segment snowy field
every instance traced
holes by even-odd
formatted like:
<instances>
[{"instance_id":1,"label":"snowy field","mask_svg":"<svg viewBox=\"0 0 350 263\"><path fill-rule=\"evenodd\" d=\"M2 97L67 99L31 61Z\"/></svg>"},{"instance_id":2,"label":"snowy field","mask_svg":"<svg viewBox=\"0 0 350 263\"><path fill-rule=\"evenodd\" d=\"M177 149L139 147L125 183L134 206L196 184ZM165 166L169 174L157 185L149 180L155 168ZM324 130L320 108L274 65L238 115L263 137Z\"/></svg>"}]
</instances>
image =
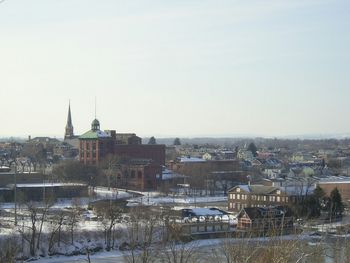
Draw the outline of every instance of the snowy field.
<instances>
[{"instance_id":1,"label":"snowy field","mask_svg":"<svg viewBox=\"0 0 350 263\"><path fill-rule=\"evenodd\" d=\"M105 241L106 221L102 218L95 215L93 211L88 211L89 203L102 200L126 200L129 207L136 206L146 206L159 207L165 204L175 209L194 207L198 205L212 207L212 203L227 203L227 197L221 196L187 196L182 194L167 196L158 192L140 192L123 189L119 189L100 187L95 187L93 195L89 197L70 199L58 199L49 209L48 216L42 226L42 240L48 240L52 232L57 225L53 222L58 215L62 212L69 214L73 209L80 209L81 212L77 215L77 222L74 227L74 241L72 245L69 241L70 225L68 216L63 218L62 233L65 241L58 247L53 250L61 256L47 256L48 246L44 241L37 255L46 255L46 257L36 258L35 262L87 262L87 257L84 255L86 248L103 250L105 246ZM17 204L16 208L18 225L14 227L14 217L15 207L14 203L0 203L1 215L0 241L12 238L16 239L22 245L17 248L28 256L28 240L24 240L23 234L25 231L28 238L32 227L31 215L28 210L28 206L23 204ZM91 262L123 262L129 252L123 252L118 249L111 252L97 252L91 254ZM129 215L125 214L121 222L116 224L113 229L119 233L114 247L118 248L121 243L125 241L125 236L119 234L127 231ZM45 207L44 203L34 203L32 204L42 212ZM40 222L41 212L36 215L38 220L36 223L37 230L41 227ZM200 246L203 247L210 241L199 241Z\"/></svg>"},{"instance_id":2,"label":"snowy field","mask_svg":"<svg viewBox=\"0 0 350 263\"><path fill-rule=\"evenodd\" d=\"M236 244L240 242L244 242L252 244L263 244L269 242L273 240L295 240L310 241L314 239L307 234L302 235L290 235L279 237L269 238L265 238L233 239L209 239L194 241L187 243L186 246L187 251L194 250L196 251L196 255L198 260L195 262L211 262L211 257L214 250L219 250L224 242L230 242L230 244ZM100 252L90 256L91 262L95 263L130 262L130 252L124 252L117 250L119 251L107 252ZM34 262L41 263L54 263L71 262L80 263L87 262L87 256L83 255L78 256L67 257L63 256L57 256L49 258L42 258ZM162 262L162 257L161 255L157 256L158 260L153 261L155 262ZM182 247L178 246L178 250L184 249Z\"/></svg>"}]
</instances>

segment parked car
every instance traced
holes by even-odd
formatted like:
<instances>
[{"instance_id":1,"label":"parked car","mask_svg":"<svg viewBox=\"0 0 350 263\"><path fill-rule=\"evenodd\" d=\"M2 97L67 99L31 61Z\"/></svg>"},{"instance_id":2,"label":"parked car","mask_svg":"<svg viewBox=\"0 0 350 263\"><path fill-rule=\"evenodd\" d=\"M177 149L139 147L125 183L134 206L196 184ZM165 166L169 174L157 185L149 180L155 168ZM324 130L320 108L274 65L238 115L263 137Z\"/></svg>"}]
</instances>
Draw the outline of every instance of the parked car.
<instances>
[{"instance_id":1,"label":"parked car","mask_svg":"<svg viewBox=\"0 0 350 263\"><path fill-rule=\"evenodd\" d=\"M88 210L83 213L83 217L85 220L89 220L94 221L98 219L97 215L92 212L93 211Z\"/></svg>"}]
</instances>

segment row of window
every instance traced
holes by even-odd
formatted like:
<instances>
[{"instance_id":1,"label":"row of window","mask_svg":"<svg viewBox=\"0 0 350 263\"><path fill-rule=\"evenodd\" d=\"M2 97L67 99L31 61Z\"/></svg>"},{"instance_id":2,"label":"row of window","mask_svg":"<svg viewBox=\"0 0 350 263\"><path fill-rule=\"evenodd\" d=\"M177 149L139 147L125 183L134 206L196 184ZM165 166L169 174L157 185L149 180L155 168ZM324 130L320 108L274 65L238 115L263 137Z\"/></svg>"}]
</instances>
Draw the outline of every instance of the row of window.
<instances>
[{"instance_id":1,"label":"row of window","mask_svg":"<svg viewBox=\"0 0 350 263\"><path fill-rule=\"evenodd\" d=\"M130 178L133 179L135 179L136 177L136 171L132 170L130 174ZM141 171L137 171L137 178L139 179L141 179L143 174ZM125 172L123 175L124 178L128 178L129 176L128 172ZM122 179L122 176L119 172L117 175L117 179Z\"/></svg>"},{"instance_id":2,"label":"row of window","mask_svg":"<svg viewBox=\"0 0 350 263\"><path fill-rule=\"evenodd\" d=\"M85 143L85 147L84 148L84 143L82 140L80 144L80 149L84 149L82 148L89 149L90 147L94 150L96 150L97 143L95 142L90 142L86 141ZM100 143L100 147L104 146L102 145L104 144Z\"/></svg>"},{"instance_id":3,"label":"row of window","mask_svg":"<svg viewBox=\"0 0 350 263\"><path fill-rule=\"evenodd\" d=\"M235 209L239 210L243 208L250 207L266 207L266 205L262 204L250 204L249 207L247 203L240 204L242 203L234 203L230 202L229 204L229 208L231 209Z\"/></svg>"},{"instance_id":4,"label":"row of window","mask_svg":"<svg viewBox=\"0 0 350 263\"><path fill-rule=\"evenodd\" d=\"M248 207L248 204L244 203L243 204L237 203L231 203L230 201L229 206L230 209L235 209L240 210L240 209Z\"/></svg>"},{"instance_id":5,"label":"row of window","mask_svg":"<svg viewBox=\"0 0 350 263\"><path fill-rule=\"evenodd\" d=\"M289 197L280 196L270 195L256 195L238 194L230 194L229 197L232 200L248 200L250 195L251 200L257 201L261 201L280 202L289 202Z\"/></svg>"},{"instance_id":6,"label":"row of window","mask_svg":"<svg viewBox=\"0 0 350 263\"><path fill-rule=\"evenodd\" d=\"M91 156L94 158L97 158L98 157L96 152L94 152L96 151L92 152ZM86 153L86 158L90 158L90 153L88 150ZM85 152L81 151L80 156L83 160L84 157L84 153Z\"/></svg>"}]
</instances>

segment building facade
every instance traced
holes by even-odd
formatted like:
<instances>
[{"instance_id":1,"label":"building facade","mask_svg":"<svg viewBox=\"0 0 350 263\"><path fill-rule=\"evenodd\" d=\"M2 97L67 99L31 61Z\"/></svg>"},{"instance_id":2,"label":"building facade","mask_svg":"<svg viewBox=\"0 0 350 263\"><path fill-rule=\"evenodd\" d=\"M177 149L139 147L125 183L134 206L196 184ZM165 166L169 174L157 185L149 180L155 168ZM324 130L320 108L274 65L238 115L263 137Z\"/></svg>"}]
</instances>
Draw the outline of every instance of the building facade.
<instances>
[{"instance_id":1,"label":"building facade","mask_svg":"<svg viewBox=\"0 0 350 263\"><path fill-rule=\"evenodd\" d=\"M336 188L337 188L342 198L342 200L346 206L350 206L350 182L349 178L344 178L337 177L339 178L332 178L319 181L318 184L324 191L327 196L330 196L331 192Z\"/></svg>"},{"instance_id":2,"label":"building facade","mask_svg":"<svg viewBox=\"0 0 350 263\"><path fill-rule=\"evenodd\" d=\"M113 135L112 135L100 130L100 124L98 120L94 119L91 125L91 130L85 133L79 137L79 160L86 165L98 165L102 159L108 155L108 154L113 153L114 141Z\"/></svg>"},{"instance_id":3,"label":"building facade","mask_svg":"<svg viewBox=\"0 0 350 263\"><path fill-rule=\"evenodd\" d=\"M257 207L243 208L237 216L238 221L237 228L241 230L252 231L263 233L280 234L281 232L285 232L290 231L294 229L293 224L294 221L291 210L288 207L279 206L275 207L267 207L269 208Z\"/></svg>"},{"instance_id":4,"label":"building facade","mask_svg":"<svg viewBox=\"0 0 350 263\"><path fill-rule=\"evenodd\" d=\"M232 188L228 191L228 210L235 212L239 212L242 208L257 207L280 206L284 206L290 203L297 202L298 198L302 198L305 194L305 190L302 190L302 192L298 192L299 189L293 187L293 189L285 187L284 189L282 188L269 186L259 185L239 185Z\"/></svg>"}]
</instances>

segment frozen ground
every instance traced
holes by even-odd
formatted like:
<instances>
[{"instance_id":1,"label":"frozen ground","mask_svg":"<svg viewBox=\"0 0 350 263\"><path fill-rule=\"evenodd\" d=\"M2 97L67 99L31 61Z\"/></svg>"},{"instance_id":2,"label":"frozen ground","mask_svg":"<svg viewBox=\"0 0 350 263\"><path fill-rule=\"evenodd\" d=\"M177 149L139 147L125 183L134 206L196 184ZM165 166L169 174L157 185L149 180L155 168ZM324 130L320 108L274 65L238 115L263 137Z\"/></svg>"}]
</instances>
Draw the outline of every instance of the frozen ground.
<instances>
[{"instance_id":1,"label":"frozen ground","mask_svg":"<svg viewBox=\"0 0 350 263\"><path fill-rule=\"evenodd\" d=\"M62 209L69 211L73 207L77 205L82 208L87 209L89 202L94 201L108 199L123 199L128 201L130 205L143 205L156 206L164 204L170 204L171 206L179 208L191 205L195 206L200 203L209 205L214 202L227 202L227 197L220 196L214 197L209 196L191 197L183 195L167 196L158 192L139 192L122 189L118 189L99 187L94 188L95 193L91 198L68 199L60 199L49 209L58 211ZM76 231L77 235L75 239L74 245L67 244L59 248L59 253L68 254L80 249L84 253L86 247L96 248L97 247L104 247L104 237L103 235L104 227L103 223L98 220L88 220L82 213ZM14 227L14 203L1 203L0 207L2 211L0 238L13 237L15 236L20 237L20 228L24 229L30 226L30 218L25 205L17 205L18 222L18 226ZM92 262L123 262L125 254L118 250L111 252L102 252L91 255ZM87 256L53 256L39 259L37 262L87 262ZM48 221L43 228L43 234L50 234L50 225ZM210 247L210 241L199 241L200 247L205 247L206 243ZM121 230L126 228L126 223L119 223L116 227ZM37 203L36 206L43 206L43 204ZM120 238L119 242L123 242ZM215 240L211 242L219 242Z\"/></svg>"},{"instance_id":2,"label":"frozen ground","mask_svg":"<svg viewBox=\"0 0 350 263\"><path fill-rule=\"evenodd\" d=\"M204 262L209 262L205 260L207 260L213 249L219 249L222 243L228 241L233 243L244 242L261 243L268 242L272 240L303 240L307 241L313 239L307 234L302 235L290 235L274 238L260 238L238 239L210 239L194 241L185 245L189 249L194 249L198 252L199 259ZM125 262L129 262L128 258L129 252L123 252L119 251L105 252L100 252L90 256L91 262L98 263ZM42 258L34 262L41 263L54 263L71 262L80 263L87 262L87 256L81 255L79 256L74 256L70 257L62 256L57 256L49 258Z\"/></svg>"}]
</instances>

